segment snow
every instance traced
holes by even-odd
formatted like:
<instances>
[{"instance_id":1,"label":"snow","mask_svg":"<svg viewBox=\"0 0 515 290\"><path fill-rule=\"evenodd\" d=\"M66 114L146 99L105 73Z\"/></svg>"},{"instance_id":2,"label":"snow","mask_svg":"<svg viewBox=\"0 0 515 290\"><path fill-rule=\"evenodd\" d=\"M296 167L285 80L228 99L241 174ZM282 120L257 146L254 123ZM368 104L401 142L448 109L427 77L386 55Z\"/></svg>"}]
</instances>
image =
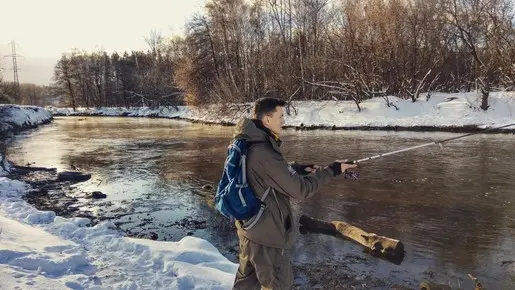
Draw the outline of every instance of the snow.
<instances>
[{"instance_id":1,"label":"snow","mask_svg":"<svg viewBox=\"0 0 515 290\"><path fill-rule=\"evenodd\" d=\"M285 115L285 125L293 127L337 127L341 128L372 127L382 128L393 127L454 127L473 126L484 127L501 126L515 121L515 92L495 92L490 95L489 101L490 107L486 112L479 108L480 96L476 93L433 93L431 97L427 102L424 94L415 102L390 96L389 101L396 106L398 110L393 106L388 107L385 100L381 97L366 100L359 104L362 110L358 111L357 107L353 101L296 101L292 103L298 112L289 116ZM251 112L231 111L223 113L220 107L215 105L200 107L178 107L178 109L163 107L155 109L145 108L80 108L75 112L68 108L59 108L51 107L47 108L53 115L93 115L178 118L209 123L223 123L234 124L243 116L249 116ZM249 108L251 104L245 104Z\"/></svg>"},{"instance_id":2,"label":"snow","mask_svg":"<svg viewBox=\"0 0 515 290\"><path fill-rule=\"evenodd\" d=\"M5 176L12 170L12 165L8 160L3 158L3 154L1 152L0 155L0 160L4 160L2 161L0 161L0 177Z\"/></svg>"},{"instance_id":3,"label":"snow","mask_svg":"<svg viewBox=\"0 0 515 290\"><path fill-rule=\"evenodd\" d=\"M43 108L32 106L4 105L0 105L0 136L11 131L29 128L48 122L53 118L50 112ZM0 176L6 176L12 169L12 164L0 153Z\"/></svg>"},{"instance_id":4,"label":"snow","mask_svg":"<svg viewBox=\"0 0 515 290\"><path fill-rule=\"evenodd\" d=\"M21 198L29 188L25 183L4 177L10 172L11 164L6 159L0 169L0 285L2 289L204 289L230 289L238 266L229 261L209 242L195 237L185 237L179 241L157 241L129 238L120 233L111 222L103 222L91 227L90 220L83 218L63 218L50 211L38 211ZM299 114L285 117L286 126L307 127L390 127L394 126L409 127L418 126L441 127L477 126L482 128L515 123L515 92L500 92L491 94L489 111L478 109L479 95L472 93L448 94L434 94L427 102L423 97L416 102L389 97L389 101L399 108L388 106L383 98L374 98L361 103L361 113L352 101L297 101L293 103ZM80 108L75 112L68 108L42 108L5 105L0 107L0 131L11 131L35 126L50 121L53 115L92 115L175 118L214 123L235 123L243 116L249 116L250 111L235 111L223 113L217 105L201 107L156 108L104 108L94 109ZM248 109L251 104L245 104Z\"/></svg>"},{"instance_id":5,"label":"snow","mask_svg":"<svg viewBox=\"0 0 515 290\"><path fill-rule=\"evenodd\" d=\"M0 132L16 130L33 127L41 124L49 122L52 118L50 112L43 108L34 106L3 105L0 105Z\"/></svg>"},{"instance_id":6,"label":"snow","mask_svg":"<svg viewBox=\"0 0 515 290\"><path fill-rule=\"evenodd\" d=\"M230 289L238 266L228 260L209 242L195 237L185 237L178 242L142 240L126 237L116 230L112 222L104 222L90 227L90 220L83 218L65 218L56 216L54 212L40 211L25 202L22 197L28 188L25 183L0 176L0 279L2 287L10 289L33 289L196 289Z\"/></svg>"},{"instance_id":7,"label":"snow","mask_svg":"<svg viewBox=\"0 0 515 290\"><path fill-rule=\"evenodd\" d=\"M83 218L65 218L56 216L55 212L37 210L21 198L30 188L25 183L7 178L13 165L0 155L3 164L0 168L0 289L209 289L231 289L238 266L227 259L212 245L205 240L188 236L178 241L153 241L126 237L110 222L103 222L91 227L90 220ZM51 121L51 114L43 108L5 105L0 107L0 129L6 132L33 127ZM133 114L149 116L153 112L145 108L138 108ZM106 115L115 115L121 112L114 109L107 108L98 111ZM175 110L161 108L160 114L178 114Z\"/></svg>"}]
</instances>

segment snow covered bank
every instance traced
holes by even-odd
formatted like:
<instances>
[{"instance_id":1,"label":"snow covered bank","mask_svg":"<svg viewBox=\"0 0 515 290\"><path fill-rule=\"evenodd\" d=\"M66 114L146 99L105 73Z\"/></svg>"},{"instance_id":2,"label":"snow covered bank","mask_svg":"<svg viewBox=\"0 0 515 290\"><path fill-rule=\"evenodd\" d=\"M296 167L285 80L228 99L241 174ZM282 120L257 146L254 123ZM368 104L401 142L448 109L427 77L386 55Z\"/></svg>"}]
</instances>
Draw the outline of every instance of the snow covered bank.
<instances>
[{"instance_id":1,"label":"snow covered bank","mask_svg":"<svg viewBox=\"0 0 515 290\"><path fill-rule=\"evenodd\" d=\"M25 129L37 127L38 125L48 123L52 120L52 116L49 111L40 107L32 106L2 105L0 105L0 146L2 141L1 136L8 133ZM3 155L3 153L0 149L0 177L5 176L12 170L12 165Z\"/></svg>"},{"instance_id":2,"label":"snow covered bank","mask_svg":"<svg viewBox=\"0 0 515 290\"><path fill-rule=\"evenodd\" d=\"M46 212L38 211L20 198L27 189L27 184L0 176L0 280L1 288L14 289L18 286L24 289L167 289L230 289L238 266L232 263L222 256L214 246L204 240L192 237L186 237L177 242L164 242L127 238L115 230L112 223L106 222L93 226L89 226L90 220L83 218L73 218L69 219L56 216L54 212Z\"/></svg>"},{"instance_id":3,"label":"snow covered bank","mask_svg":"<svg viewBox=\"0 0 515 290\"><path fill-rule=\"evenodd\" d=\"M458 93L454 94L434 93L427 102L425 96L414 103L409 100L404 100L394 97L389 97L389 102L394 105L388 106L384 98L376 98L364 101L360 104L361 110L360 112L353 101L298 101L293 103L297 113L285 117L286 126L300 128L323 128L344 129L369 128L380 129L403 128L407 129L419 127L426 128L439 128L486 127L499 126L515 122L515 92L498 92L490 94L490 107L488 111L484 111L479 108L480 98L477 93ZM250 112L222 112L218 106L209 106L204 108L181 107L177 110L173 108L159 108L155 109L143 108L108 108L92 109L80 108L75 112L68 108L47 108L55 116L69 116L73 115L106 116L157 117L168 118L177 118L200 122L226 124L235 124L241 116L248 116Z\"/></svg>"},{"instance_id":4,"label":"snow covered bank","mask_svg":"<svg viewBox=\"0 0 515 290\"><path fill-rule=\"evenodd\" d=\"M7 175L11 172L12 168L12 164L7 159L3 157L2 153L0 153L0 177L6 176Z\"/></svg>"},{"instance_id":5,"label":"snow covered bank","mask_svg":"<svg viewBox=\"0 0 515 290\"><path fill-rule=\"evenodd\" d=\"M212 245L207 241L193 237L186 237L177 242L162 242L129 238L122 235L110 221L89 227L90 220L83 218L63 218L50 211L39 211L24 201L22 197L29 188L27 184L6 177L13 165L0 154L0 225L0 289L7 289L230 289L238 266L228 260ZM5 105L0 107L0 132L11 132L33 127L50 121L53 117L47 110L36 107Z\"/></svg>"},{"instance_id":6,"label":"snow covered bank","mask_svg":"<svg viewBox=\"0 0 515 290\"><path fill-rule=\"evenodd\" d=\"M41 124L50 123L52 116L50 112L43 108L34 106L1 105L0 106L0 133L3 133L11 131L16 131L24 129L31 128L35 127Z\"/></svg>"}]
</instances>

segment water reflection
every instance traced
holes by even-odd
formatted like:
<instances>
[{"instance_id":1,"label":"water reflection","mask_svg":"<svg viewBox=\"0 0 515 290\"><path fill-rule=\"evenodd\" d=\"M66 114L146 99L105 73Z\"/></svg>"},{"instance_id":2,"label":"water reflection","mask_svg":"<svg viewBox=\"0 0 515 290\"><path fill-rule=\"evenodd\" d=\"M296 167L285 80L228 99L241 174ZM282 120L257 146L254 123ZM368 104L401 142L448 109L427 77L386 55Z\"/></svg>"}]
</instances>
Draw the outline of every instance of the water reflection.
<instances>
[{"instance_id":1,"label":"water reflection","mask_svg":"<svg viewBox=\"0 0 515 290\"><path fill-rule=\"evenodd\" d=\"M306 263L354 259L356 269L398 281L427 277L428 273L450 280L472 273L483 278L484 283L496 289L509 289L515 276L513 271L501 263L515 258L515 224L514 167L515 139L514 135L480 135L447 143L442 150L437 146L411 151L362 164L361 179L357 181L336 179L313 198L304 202L294 202L294 211L322 219L347 221L370 232L402 240L407 250L403 265L397 266L364 254L359 246L337 238L320 235L301 235L293 250L296 263ZM63 118L16 141L10 155L19 163L36 162L36 165L69 169L73 166L93 173L94 179L78 186L85 191L99 190L109 195L107 199L93 206L98 214L109 217L125 214L114 221L126 230L158 233L159 239L176 240L188 234L208 239L233 261L236 242L234 227L212 209L212 200L200 187L217 182L233 128L201 125L161 119L95 118ZM336 159L356 159L455 135L446 133L426 133L318 131L298 132L289 129L284 137L284 154L291 160L328 164ZM192 219L200 224L192 226Z\"/></svg>"}]
</instances>

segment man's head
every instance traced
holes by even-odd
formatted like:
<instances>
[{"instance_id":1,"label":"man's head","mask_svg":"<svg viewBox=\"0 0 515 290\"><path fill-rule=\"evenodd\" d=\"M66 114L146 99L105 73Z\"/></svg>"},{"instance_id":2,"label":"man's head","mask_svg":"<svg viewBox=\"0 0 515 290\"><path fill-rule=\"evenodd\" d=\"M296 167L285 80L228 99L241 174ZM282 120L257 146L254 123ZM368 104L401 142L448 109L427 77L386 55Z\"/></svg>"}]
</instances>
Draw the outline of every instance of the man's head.
<instances>
[{"instance_id":1,"label":"man's head","mask_svg":"<svg viewBox=\"0 0 515 290\"><path fill-rule=\"evenodd\" d=\"M280 135L284 121L284 113L283 109L286 104L284 100L277 99L273 98L260 98L255 102L254 111L254 118L262 121L263 125L277 135Z\"/></svg>"}]
</instances>

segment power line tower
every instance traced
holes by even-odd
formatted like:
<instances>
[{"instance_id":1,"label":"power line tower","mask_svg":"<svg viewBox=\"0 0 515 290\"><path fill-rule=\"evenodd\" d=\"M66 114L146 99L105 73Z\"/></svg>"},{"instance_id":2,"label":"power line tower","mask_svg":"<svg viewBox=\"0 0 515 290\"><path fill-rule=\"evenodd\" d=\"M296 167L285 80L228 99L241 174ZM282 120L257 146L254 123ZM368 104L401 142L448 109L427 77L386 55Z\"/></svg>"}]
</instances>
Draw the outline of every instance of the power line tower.
<instances>
[{"instance_id":1,"label":"power line tower","mask_svg":"<svg viewBox=\"0 0 515 290\"><path fill-rule=\"evenodd\" d=\"M18 73L17 57L23 57L20 55L16 54L16 44L14 40L12 40L10 44L12 50L12 54L3 57L11 57L13 65L12 68L14 76L14 94L15 100L19 100L20 98L20 87Z\"/></svg>"}]
</instances>

